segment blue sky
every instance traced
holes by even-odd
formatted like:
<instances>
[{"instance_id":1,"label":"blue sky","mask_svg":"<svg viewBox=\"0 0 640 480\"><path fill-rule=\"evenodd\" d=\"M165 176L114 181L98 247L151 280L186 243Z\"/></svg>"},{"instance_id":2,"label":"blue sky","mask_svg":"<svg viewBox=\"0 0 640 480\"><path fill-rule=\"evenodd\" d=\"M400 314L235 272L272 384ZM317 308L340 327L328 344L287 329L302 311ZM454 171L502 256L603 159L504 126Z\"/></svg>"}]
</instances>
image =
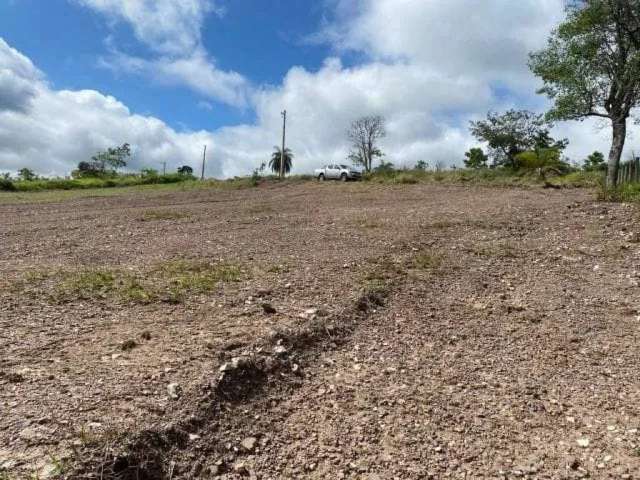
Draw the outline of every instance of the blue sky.
<instances>
[{"instance_id":1,"label":"blue sky","mask_svg":"<svg viewBox=\"0 0 640 480\"><path fill-rule=\"evenodd\" d=\"M157 84L147 79L115 74L100 66L99 58L109 54L107 39L117 42L121 49L132 55L146 56L150 50L134 37L131 26L121 22L113 22L98 13L66 0L5 0L0 5L0 31L7 42L29 57L46 74L54 89L75 89L92 88L116 97L127 105L135 112L159 117L178 130L189 129L213 129L226 125L251 121L254 117L253 110L231 108L219 102L203 99L187 89ZM203 30L203 44L209 51L215 51L216 64L221 69L241 72L256 85L277 85L292 65L301 65L311 69L318 67L329 53L331 47L306 40L317 29L327 11L320 2L281 0L234 0L223 3L224 15L208 14ZM200 101L206 101L215 108L198 106Z\"/></svg>"},{"instance_id":2,"label":"blue sky","mask_svg":"<svg viewBox=\"0 0 640 480\"><path fill-rule=\"evenodd\" d=\"M282 109L289 111L288 146L294 151L294 173L305 173L324 163L344 163L350 148L345 132L352 121L363 115L383 115L388 132L381 145L388 161L409 167L419 160L459 166L467 149L479 145L469 132L469 121L485 116L488 110L523 108L544 111L547 101L534 93L539 84L527 67L528 53L543 46L550 31L563 18L563 0L286 0L0 0L0 171L15 171L24 166L46 175L67 175L77 163L108 147L130 142L135 153L130 170L167 163L170 170L185 164L198 165L204 143L211 155L206 175L220 177L246 175L268 158L280 139ZM568 154L578 162L595 149L606 150L609 136L592 122L560 124L554 134L571 139Z\"/></svg>"}]
</instances>

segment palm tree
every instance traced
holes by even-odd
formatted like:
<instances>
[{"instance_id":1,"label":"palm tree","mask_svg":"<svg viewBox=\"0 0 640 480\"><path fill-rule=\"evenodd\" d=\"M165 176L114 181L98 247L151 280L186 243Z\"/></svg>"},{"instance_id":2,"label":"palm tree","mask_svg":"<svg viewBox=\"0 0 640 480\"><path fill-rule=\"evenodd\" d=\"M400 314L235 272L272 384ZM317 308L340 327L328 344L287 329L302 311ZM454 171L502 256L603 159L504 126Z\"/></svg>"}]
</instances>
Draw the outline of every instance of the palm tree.
<instances>
[{"instance_id":1,"label":"palm tree","mask_svg":"<svg viewBox=\"0 0 640 480\"><path fill-rule=\"evenodd\" d=\"M276 146L269 162L269 166L274 173L279 174L280 170L281 154L281 149ZM289 148L285 148L284 153L285 162L284 163L284 175L290 173L292 166L292 161L294 156Z\"/></svg>"}]
</instances>

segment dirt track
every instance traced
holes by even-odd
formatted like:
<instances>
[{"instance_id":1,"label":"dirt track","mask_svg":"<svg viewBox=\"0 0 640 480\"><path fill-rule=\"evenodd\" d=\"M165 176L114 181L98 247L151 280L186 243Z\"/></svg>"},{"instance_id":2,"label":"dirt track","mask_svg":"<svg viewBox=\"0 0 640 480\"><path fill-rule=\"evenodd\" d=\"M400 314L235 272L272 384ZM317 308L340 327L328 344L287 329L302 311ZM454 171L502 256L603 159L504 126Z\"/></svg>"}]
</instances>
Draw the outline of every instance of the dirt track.
<instances>
[{"instance_id":1,"label":"dirt track","mask_svg":"<svg viewBox=\"0 0 640 480\"><path fill-rule=\"evenodd\" d=\"M162 450L163 472L145 474L177 478L383 478L635 478L640 471L639 404L640 251L637 209L628 206L595 204L589 192L421 186L322 185L305 184L238 191L205 191L76 200L57 204L1 206L0 296L0 466L18 478L31 471L77 476L75 451L115 441L123 432L160 431L203 409L203 390L218 374L218 365L282 328L296 329L318 316L332 323L341 319L373 283L388 295L384 306L357 317L354 328L347 336L314 344L295 361L299 372L279 373L251 398L216 405L215 412L194 423L189 441ZM188 292L179 304L161 299L132 303L106 294L93 298L54 298L51 293L65 273L96 269L131 272L153 284L157 267L175 261L229 262L238 267L242 275L205 292ZM179 384L180 398L171 400L166 385ZM99 475L90 460L82 475ZM262 303L273 305L278 313L265 314ZM135 340L135 348L122 350L126 341Z\"/></svg>"}]
</instances>

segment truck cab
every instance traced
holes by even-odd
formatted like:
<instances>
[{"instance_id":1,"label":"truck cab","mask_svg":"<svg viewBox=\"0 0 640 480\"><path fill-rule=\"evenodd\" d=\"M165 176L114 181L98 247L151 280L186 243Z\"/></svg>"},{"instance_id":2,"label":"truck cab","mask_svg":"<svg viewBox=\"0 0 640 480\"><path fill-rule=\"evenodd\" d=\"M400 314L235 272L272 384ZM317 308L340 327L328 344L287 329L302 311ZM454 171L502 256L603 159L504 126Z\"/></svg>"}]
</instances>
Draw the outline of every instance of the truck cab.
<instances>
[{"instance_id":1,"label":"truck cab","mask_svg":"<svg viewBox=\"0 0 640 480\"><path fill-rule=\"evenodd\" d=\"M330 180L341 180L339 181L358 180L361 178L361 173L357 170L355 168L339 164L330 164L314 171L316 177L319 181Z\"/></svg>"}]
</instances>

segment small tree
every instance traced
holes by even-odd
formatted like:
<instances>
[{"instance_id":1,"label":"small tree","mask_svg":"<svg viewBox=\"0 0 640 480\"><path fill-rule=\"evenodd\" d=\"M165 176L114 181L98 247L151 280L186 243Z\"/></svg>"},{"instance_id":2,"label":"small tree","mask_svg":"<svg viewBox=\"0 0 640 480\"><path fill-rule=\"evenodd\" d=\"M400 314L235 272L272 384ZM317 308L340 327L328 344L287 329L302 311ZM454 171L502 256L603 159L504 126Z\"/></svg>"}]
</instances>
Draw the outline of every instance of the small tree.
<instances>
[{"instance_id":1,"label":"small tree","mask_svg":"<svg viewBox=\"0 0 640 480\"><path fill-rule=\"evenodd\" d=\"M394 164L391 162L385 162L383 159L378 166L372 170L379 173L383 173L392 172L395 170Z\"/></svg>"},{"instance_id":2,"label":"small tree","mask_svg":"<svg viewBox=\"0 0 640 480\"><path fill-rule=\"evenodd\" d=\"M428 163L427 162L423 160L419 160L416 164L414 169L419 170L423 171L427 170L429 167Z\"/></svg>"},{"instance_id":3,"label":"small tree","mask_svg":"<svg viewBox=\"0 0 640 480\"><path fill-rule=\"evenodd\" d=\"M465 158L464 163L467 168L478 169L487 167L488 158L481 148L473 148L465 153L466 160Z\"/></svg>"},{"instance_id":4,"label":"small tree","mask_svg":"<svg viewBox=\"0 0 640 480\"><path fill-rule=\"evenodd\" d=\"M557 141L551 137L549 132L553 125L545 120L544 115L524 110L510 110L502 114L489 112L486 120L471 122L471 132L478 140L489 144L490 154L494 165L516 168L516 156L520 153L538 148L554 148L562 150L567 146L568 140Z\"/></svg>"},{"instance_id":5,"label":"small tree","mask_svg":"<svg viewBox=\"0 0 640 480\"><path fill-rule=\"evenodd\" d=\"M571 170L570 165L561 159L561 151L556 148L541 148L524 152L517 155L516 160L518 169L531 170L535 170L544 181L546 177L549 173L558 175L565 173Z\"/></svg>"},{"instance_id":6,"label":"small tree","mask_svg":"<svg viewBox=\"0 0 640 480\"><path fill-rule=\"evenodd\" d=\"M353 122L347 132L348 138L351 144L351 150L348 157L354 164L363 166L366 172L370 172L372 168L374 158L380 158L384 155L377 144L380 140L386 136L385 121L384 117L380 116L365 116Z\"/></svg>"},{"instance_id":7,"label":"small tree","mask_svg":"<svg viewBox=\"0 0 640 480\"><path fill-rule=\"evenodd\" d=\"M110 173L114 175L118 168L126 167L127 161L131 155L130 145L126 143L121 146L112 148L99 152L91 158L91 161L83 161L79 162L77 169L71 174L75 177L100 176L104 176Z\"/></svg>"},{"instance_id":8,"label":"small tree","mask_svg":"<svg viewBox=\"0 0 640 480\"><path fill-rule=\"evenodd\" d=\"M25 167L18 171L18 178L24 181L29 181L37 179L37 175L30 169Z\"/></svg>"},{"instance_id":9,"label":"small tree","mask_svg":"<svg viewBox=\"0 0 640 480\"><path fill-rule=\"evenodd\" d=\"M598 151L595 151L585 159L582 167L584 171L606 171L607 167L605 160L604 154Z\"/></svg>"},{"instance_id":10,"label":"small tree","mask_svg":"<svg viewBox=\"0 0 640 480\"><path fill-rule=\"evenodd\" d=\"M76 170L72 171L72 177L76 178L89 177L97 177L102 176L105 174L104 170L101 170L100 165L95 162L82 161L79 162Z\"/></svg>"},{"instance_id":11,"label":"small tree","mask_svg":"<svg viewBox=\"0 0 640 480\"><path fill-rule=\"evenodd\" d=\"M177 169L177 171L180 175L191 176L193 175L193 168L187 165L183 165Z\"/></svg>"},{"instance_id":12,"label":"small tree","mask_svg":"<svg viewBox=\"0 0 640 480\"><path fill-rule=\"evenodd\" d=\"M251 182L253 186L257 186L259 183L262 175L266 167L266 162L262 162L260 166L255 168L252 173L251 180Z\"/></svg>"},{"instance_id":13,"label":"small tree","mask_svg":"<svg viewBox=\"0 0 640 480\"><path fill-rule=\"evenodd\" d=\"M103 173L110 169L114 172L116 172L118 168L126 167L127 162L131 155L130 145L126 143L121 146L107 149L106 151L98 152L92 159L95 171L103 172Z\"/></svg>"},{"instance_id":14,"label":"small tree","mask_svg":"<svg viewBox=\"0 0 640 480\"><path fill-rule=\"evenodd\" d=\"M543 80L545 86L538 92L546 95L555 102L547 117L554 120L583 120L588 117L605 118L611 122L612 138L607 171L607 185L614 188L617 184L618 170L625 143L627 131L627 121L632 111L640 102L640 25L639 19L640 5L639 0L574 0L567 5L567 19L551 34L546 49L531 54L530 65L533 72Z\"/></svg>"},{"instance_id":15,"label":"small tree","mask_svg":"<svg viewBox=\"0 0 640 480\"><path fill-rule=\"evenodd\" d=\"M16 189L16 188L11 178L11 174L7 172L5 173L0 174L0 190L8 191L12 191Z\"/></svg>"},{"instance_id":16,"label":"small tree","mask_svg":"<svg viewBox=\"0 0 640 480\"><path fill-rule=\"evenodd\" d=\"M276 146L269 162L269 168L275 173L279 174L280 170L280 164L282 156L281 148ZM292 164L294 155L289 148L285 148L284 153L284 171L285 175L289 173L292 168Z\"/></svg>"}]
</instances>

